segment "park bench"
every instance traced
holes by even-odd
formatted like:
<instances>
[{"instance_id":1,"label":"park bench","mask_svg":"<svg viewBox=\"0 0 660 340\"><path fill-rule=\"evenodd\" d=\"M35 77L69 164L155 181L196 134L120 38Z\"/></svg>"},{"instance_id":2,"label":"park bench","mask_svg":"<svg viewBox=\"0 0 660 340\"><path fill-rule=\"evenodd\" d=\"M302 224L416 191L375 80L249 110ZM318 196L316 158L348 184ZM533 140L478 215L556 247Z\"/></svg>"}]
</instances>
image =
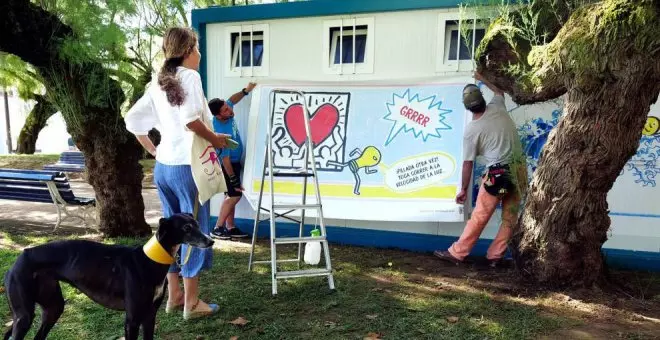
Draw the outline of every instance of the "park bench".
<instances>
[{"instance_id":1,"label":"park bench","mask_svg":"<svg viewBox=\"0 0 660 340\"><path fill-rule=\"evenodd\" d=\"M85 169L85 161L83 153L79 151L64 151L61 155L57 163L46 165L44 167L45 170L59 171L70 172L83 172Z\"/></svg>"},{"instance_id":2,"label":"park bench","mask_svg":"<svg viewBox=\"0 0 660 340\"><path fill-rule=\"evenodd\" d=\"M56 224L53 230L58 228L62 220L62 213L68 217L81 220L86 228L90 226L87 222L91 220L93 225L96 225L96 202L95 198L79 197L75 196L72 190L67 177L64 173L59 171L37 170L7 169L0 169L0 199L14 200L55 204L57 208L58 216Z\"/></svg>"}]
</instances>

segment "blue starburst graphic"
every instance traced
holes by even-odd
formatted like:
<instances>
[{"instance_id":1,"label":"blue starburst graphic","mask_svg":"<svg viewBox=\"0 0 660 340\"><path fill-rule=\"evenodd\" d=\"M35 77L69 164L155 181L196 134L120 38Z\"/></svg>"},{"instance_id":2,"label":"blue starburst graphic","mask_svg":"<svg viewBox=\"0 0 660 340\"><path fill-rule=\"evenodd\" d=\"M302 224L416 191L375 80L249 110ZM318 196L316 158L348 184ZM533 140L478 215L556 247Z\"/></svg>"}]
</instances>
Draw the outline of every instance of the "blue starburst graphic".
<instances>
[{"instance_id":1,"label":"blue starburst graphic","mask_svg":"<svg viewBox=\"0 0 660 340\"><path fill-rule=\"evenodd\" d=\"M441 138L441 131L452 129L445 121L447 114L453 111L452 110L441 108L442 101L436 101L436 95L421 99L417 93L411 97L411 92L408 88L402 95L394 94L392 102L386 104L388 112L383 119L394 122L385 143L386 146L391 143L400 132L411 132L415 138L421 137L424 143L431 137Z\"/></svg>"}]
</instances>

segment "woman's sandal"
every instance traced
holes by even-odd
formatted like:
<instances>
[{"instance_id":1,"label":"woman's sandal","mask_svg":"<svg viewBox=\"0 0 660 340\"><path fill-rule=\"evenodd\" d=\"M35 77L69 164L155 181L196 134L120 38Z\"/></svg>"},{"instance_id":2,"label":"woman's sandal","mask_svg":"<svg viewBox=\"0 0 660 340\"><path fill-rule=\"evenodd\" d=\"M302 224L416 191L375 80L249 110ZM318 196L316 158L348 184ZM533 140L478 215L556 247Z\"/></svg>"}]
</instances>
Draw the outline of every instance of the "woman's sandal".
<instances>
[{"instance_id":1,"label":"woman's sandal","mask_svg":"<svg viewBox=\"0 0 660 340\"><path fill-rule=\"evenodd\" d=\"M219 306L216 304L208 304L208 306L212 309L210 310L196 310L199 305L200 299L197 300L197 301L192 307L189 311L184 309L183 316L184 316L184 320L187 320L201 317L211 315L219 311Z\"/></svg>"},{"instance_id":2,"label":"woman's sandal","mask_svg":"<svg viewBox=\"0 0 660 340\"><path fill-rule=\"evenodd\" d=\"M166 304L165 312L168 314L174 312L172 311L181 310L184 308L184 302L183 302L179 304L173 304L171 300L169 298ZM184 301L183 294L182 297L180 300Z\"/></svg>"}]
</instances>

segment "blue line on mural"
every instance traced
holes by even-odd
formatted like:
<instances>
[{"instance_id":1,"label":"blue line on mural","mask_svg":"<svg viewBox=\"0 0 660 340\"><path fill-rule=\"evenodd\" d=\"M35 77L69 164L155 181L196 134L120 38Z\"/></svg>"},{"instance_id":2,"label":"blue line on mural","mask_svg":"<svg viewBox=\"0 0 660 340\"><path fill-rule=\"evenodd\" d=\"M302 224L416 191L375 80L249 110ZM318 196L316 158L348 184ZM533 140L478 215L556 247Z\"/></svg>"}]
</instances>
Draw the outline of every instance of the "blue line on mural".
<instances>
[{"instance_id":1,"label":"blue line on mural","mask_svg":"<svg viewBox=\"0 0 660 340\"><path fill-rule=\"evenodd\" d=\"M629 160L625 167L636 178L634 183L638 183L645 187L656 187L656 177L660 172L660 166L658 163L658 159L660 155L660 134L645 135L642 136L639 147L636 154ZM626 170L621 170L622 175Z\"/></svg>"},{"instance_id":2,"label":"blue line on mural","mask_svg":"<svg viewBox=\"0 0 660 340\"><path fill-rule=\"evenodd\" d=\"M452 112L452 110L441 108L442 101L435 102L436 96L431 96L420 100L418 93L411 97L411 92L408 88L402 95L393 94L393 98L391 103L386 103L388 112L382 119L394 122L384 145L389 145L402 130L404 133L412 131L414 137L417 138L421 137L424 143L430 137L441 138L441 130L448 130L452 128L445 122L446 114Z\"/></svg>"}]
</instances>

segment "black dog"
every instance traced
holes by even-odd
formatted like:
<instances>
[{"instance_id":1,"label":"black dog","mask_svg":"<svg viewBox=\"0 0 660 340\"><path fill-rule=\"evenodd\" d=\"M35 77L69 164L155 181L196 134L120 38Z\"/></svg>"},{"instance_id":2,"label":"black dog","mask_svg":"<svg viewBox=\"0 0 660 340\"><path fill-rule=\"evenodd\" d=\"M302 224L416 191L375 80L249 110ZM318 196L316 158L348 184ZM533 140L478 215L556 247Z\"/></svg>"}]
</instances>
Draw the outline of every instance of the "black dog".
<instances>
[{"instance_id":1,"label":"black dog","mask_svg":"<svg viewBox=\"0 0 660 340\"><path fill-rule=\"evenodd\" d=\"M172 262L180 244L185 243L196 247L205 248L212 246L214 241L202 233L196 220L189 214L178 214L168 218L161 218L155 237L144 247L130 247L114 245L107 245L91 241L75 240L52 242L32 248L25 249L5 276L6 295L13 315L13 327L5 334L5 339L22 340L28 331L34 318L35 304L39 304L43 310L41 324L35 339L44 339L62 314L65 305L59 281L67 282L81 291L94 301L107 308L125 311L125 340L138 339L140 326L142 326L144 339L153 339L156 315L164 297L166 278L169 266L166 262ZM160 251L154 257L153 252L144 249L156 249Z\"/></svg>"}]
</instances>

